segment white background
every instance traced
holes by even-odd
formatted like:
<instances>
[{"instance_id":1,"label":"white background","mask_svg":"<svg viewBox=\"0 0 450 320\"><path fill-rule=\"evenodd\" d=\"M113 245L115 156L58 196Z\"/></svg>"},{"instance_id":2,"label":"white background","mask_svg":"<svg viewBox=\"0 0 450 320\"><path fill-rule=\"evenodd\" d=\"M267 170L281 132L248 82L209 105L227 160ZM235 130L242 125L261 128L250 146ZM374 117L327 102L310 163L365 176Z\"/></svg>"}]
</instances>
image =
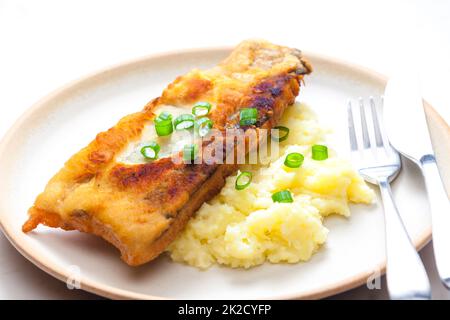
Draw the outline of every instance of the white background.
<instances>
[{"instance_id":1,"label":"white background","mask_svg":"<svg viewBox=\"0 0 450 320\"><path fill-rule=\"evenodd\" d=\"M391 76L405 67L417 71L421 76L424 96L439 111L446 121L450 124L450 1L386 1L382 0L299 1L270 0L246 1L242 0L202 1L130 1L26 1L0 0L0 137L4 134L22 112L37 100L56 88L70 81L97 70L123 61L153 53L176 49L222 45L233 45L246 38L263 38L278 43L341 58L373 69ZM47 275L22 258L0 233L0 299L96 298L95 296L78 290L67 290L65 285ZM421 252L433 283L434 298L450 298L450 294L438 283L430 244ZM381 290L368 290L363 286L334 298L387 298L384 280Z\"/></svg>"}]
</instances>

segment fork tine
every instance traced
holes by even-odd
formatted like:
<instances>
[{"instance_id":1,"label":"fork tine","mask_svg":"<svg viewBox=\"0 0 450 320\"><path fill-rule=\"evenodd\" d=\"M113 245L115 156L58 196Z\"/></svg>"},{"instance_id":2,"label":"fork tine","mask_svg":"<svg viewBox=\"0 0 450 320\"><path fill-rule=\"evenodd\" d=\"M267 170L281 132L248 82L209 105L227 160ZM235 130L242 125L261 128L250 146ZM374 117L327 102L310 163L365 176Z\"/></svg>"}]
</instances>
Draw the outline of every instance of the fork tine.
<instances>
[{"instance_id":1,"label":"fork tine","mask_svg":"<svg viewBox=\"0 0 450 320\"><path fill-rule=\"evenodd\" d=\"M361 124L363 139L363 147L366 148L370 148L371 146L367 123L366 118L366 114L364 104L364 102L362 98L359 99L360 115Z\"/></svg>"},{"instance_id":2,"label":"fork tine","mask_svg":"<svg viewBox=\"0 0 450 320\"><path fill-rule=\"evenodd\" d=\"M369 99L372 116L372 119L374 124L374 128L376 144L377 147L382 147L383 145L383 140L381 132L378 114L375 104L374 98L371 96Z\"/></svg>"},{"instance_id":3,"label":"fork tine","mask_svg":"<svg viewBox=\"0 0 450 320\"><path fill-rule=\"evenodd\" d=\"M380 103L381 108L379 109L379 113L381 121L380 122L380 126L381 130L380 130L383 143L386 150L389 151L388 149L392 149L390 142L387 136L386 130L384 128L383 123L385 123L381 120L383 120L383 113L382 113L384 105L384 98L385 97L381 96L381 105ZM396 151L395 153L397 153Z\"/></svg>"},{"instance_id":4,"label":"fork tine","mask_svg":"<svg viewBox=\"0 0 450 320\"><path fill-rule=\"evenodd\" d=\"M348 115L348 121L349 135L350 145L351 151L355 151L359 148L358 147L355 130L355 126L353 117L352 104L350 100L348 103L347 111Z\"/></svg>"}]
</instances>

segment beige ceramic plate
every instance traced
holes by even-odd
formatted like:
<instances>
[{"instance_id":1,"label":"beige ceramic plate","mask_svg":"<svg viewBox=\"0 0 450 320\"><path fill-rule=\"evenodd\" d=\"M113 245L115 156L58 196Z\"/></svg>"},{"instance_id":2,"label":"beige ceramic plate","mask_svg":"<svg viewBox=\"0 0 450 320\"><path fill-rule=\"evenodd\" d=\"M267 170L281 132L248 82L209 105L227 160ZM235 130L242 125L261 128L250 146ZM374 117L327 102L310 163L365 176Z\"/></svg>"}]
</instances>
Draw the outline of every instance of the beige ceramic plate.
<instances>
[{"instance_id":1,"label":"beige ceramic plate","mask_svg":"<svg viewBox=\"0 0 450 320\"><path fill-rule=\"evenodd\" d=\"M80 275L82 289L112 298L141 298L145 299L168 298L230 298L234 299L257 298L319 298L337 293L364 283L367 277L384 268L384 230L383 215L379 202L372 206L353 206L351 218L329 217L324 224L331 230L327 243L309 262L292 265L265 265L248 270L214 267L204 272L185 265L174 263L164 256L149 264L136 268L125 265L120 259L117 251L101 239L76 232L65 232L42 227L27 236L21 232L21 226L26 218L26 211L48 180L69 156L87 144L97 133L110 127L122 116L140 109L149 99L158 95L167 83L194 67L210 67L226 56L230 49L228 48L182 51L152 56L111 68L70 84L43 99L26 112L7 134L0 145L0 220L4 233L21 253L40 268L61 280ZM343 156L347 155L346 119L345 112L347 99L382 94L386 79L373 72L348 64L313 54L306 54L314 66L314 74L306 78L306 85L299 98L315 109L321 121L335 129L329 141ZM392 187L409 233L419 249L430 239L430 224L427 204L420 172L410 163L405 161L403 171ZM434 140L450 139L448 126L429 108L428 113ZM450 151L439 149L436 153L447 182L450 175Z\"/></svg>"}]
</instances>

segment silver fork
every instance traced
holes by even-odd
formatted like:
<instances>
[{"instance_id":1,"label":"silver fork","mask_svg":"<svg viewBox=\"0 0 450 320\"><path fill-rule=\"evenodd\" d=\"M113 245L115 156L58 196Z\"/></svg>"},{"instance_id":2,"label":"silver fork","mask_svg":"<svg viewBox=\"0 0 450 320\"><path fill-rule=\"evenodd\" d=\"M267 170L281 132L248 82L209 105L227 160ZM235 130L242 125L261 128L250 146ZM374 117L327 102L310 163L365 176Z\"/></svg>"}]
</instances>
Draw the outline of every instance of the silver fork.
<instances>
[{"instance_id":1,"label":"silver fork","mask_svg":"<svg viewBox=\"0 0 450 320\"><path fill-rule=\"evenodd\" d=\"M424 266L410 240L396 206L390 188L390 184L397 176L401 169L401 162L398 152L392 148L379 121L379 111L376 107L374 97L369 97L369 104L365 104L363 99L359 98L360 127L355 126L353 114L355 108L350 100L348 107L348 118L350 145L352 160L361 175L367 182L378 185L380 189L384 209L385 219L386 253L386 275L389 294L392 299L431 299L431 294L429 281ZM369 135L370 117L373 124ZM360 138L358 143L357 134Z\"/></svg>"}]
</instances>

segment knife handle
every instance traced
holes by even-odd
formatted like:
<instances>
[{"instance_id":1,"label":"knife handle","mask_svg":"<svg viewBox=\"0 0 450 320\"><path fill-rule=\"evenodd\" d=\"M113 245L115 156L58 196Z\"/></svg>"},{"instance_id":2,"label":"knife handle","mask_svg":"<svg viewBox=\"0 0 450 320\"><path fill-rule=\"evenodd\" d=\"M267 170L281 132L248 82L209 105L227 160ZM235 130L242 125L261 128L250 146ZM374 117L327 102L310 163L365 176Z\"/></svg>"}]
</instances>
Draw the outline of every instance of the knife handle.
<instances>
[{"instance_id":1,"label":"knife handle","mask_svg":"<svg viewBox=\"0 0 450 320\"><path fill-rule=\"evenodd\" d=\"M390 297L395 300L414 299L431 299L431 293L429 281L425 268L416 250L411 242L394 201L391 191L389 183L386 179L379 182L385 216L386 240L386 258L387 262L386 269L387 284Z\"/></svg>"},{"instance_id":2,"label":"knife handle","mask_svg":"<svg viewBox=\"0 0 450 320\"><path fill-rule=\"evenodd\" d=\"M432 224L433 246L436 265L441 280L446 287L450 290L450 203L446 192L433 154L424 155L420 160L420 162L425 180L430 205Z\"/></svg>"}]
</instances>

